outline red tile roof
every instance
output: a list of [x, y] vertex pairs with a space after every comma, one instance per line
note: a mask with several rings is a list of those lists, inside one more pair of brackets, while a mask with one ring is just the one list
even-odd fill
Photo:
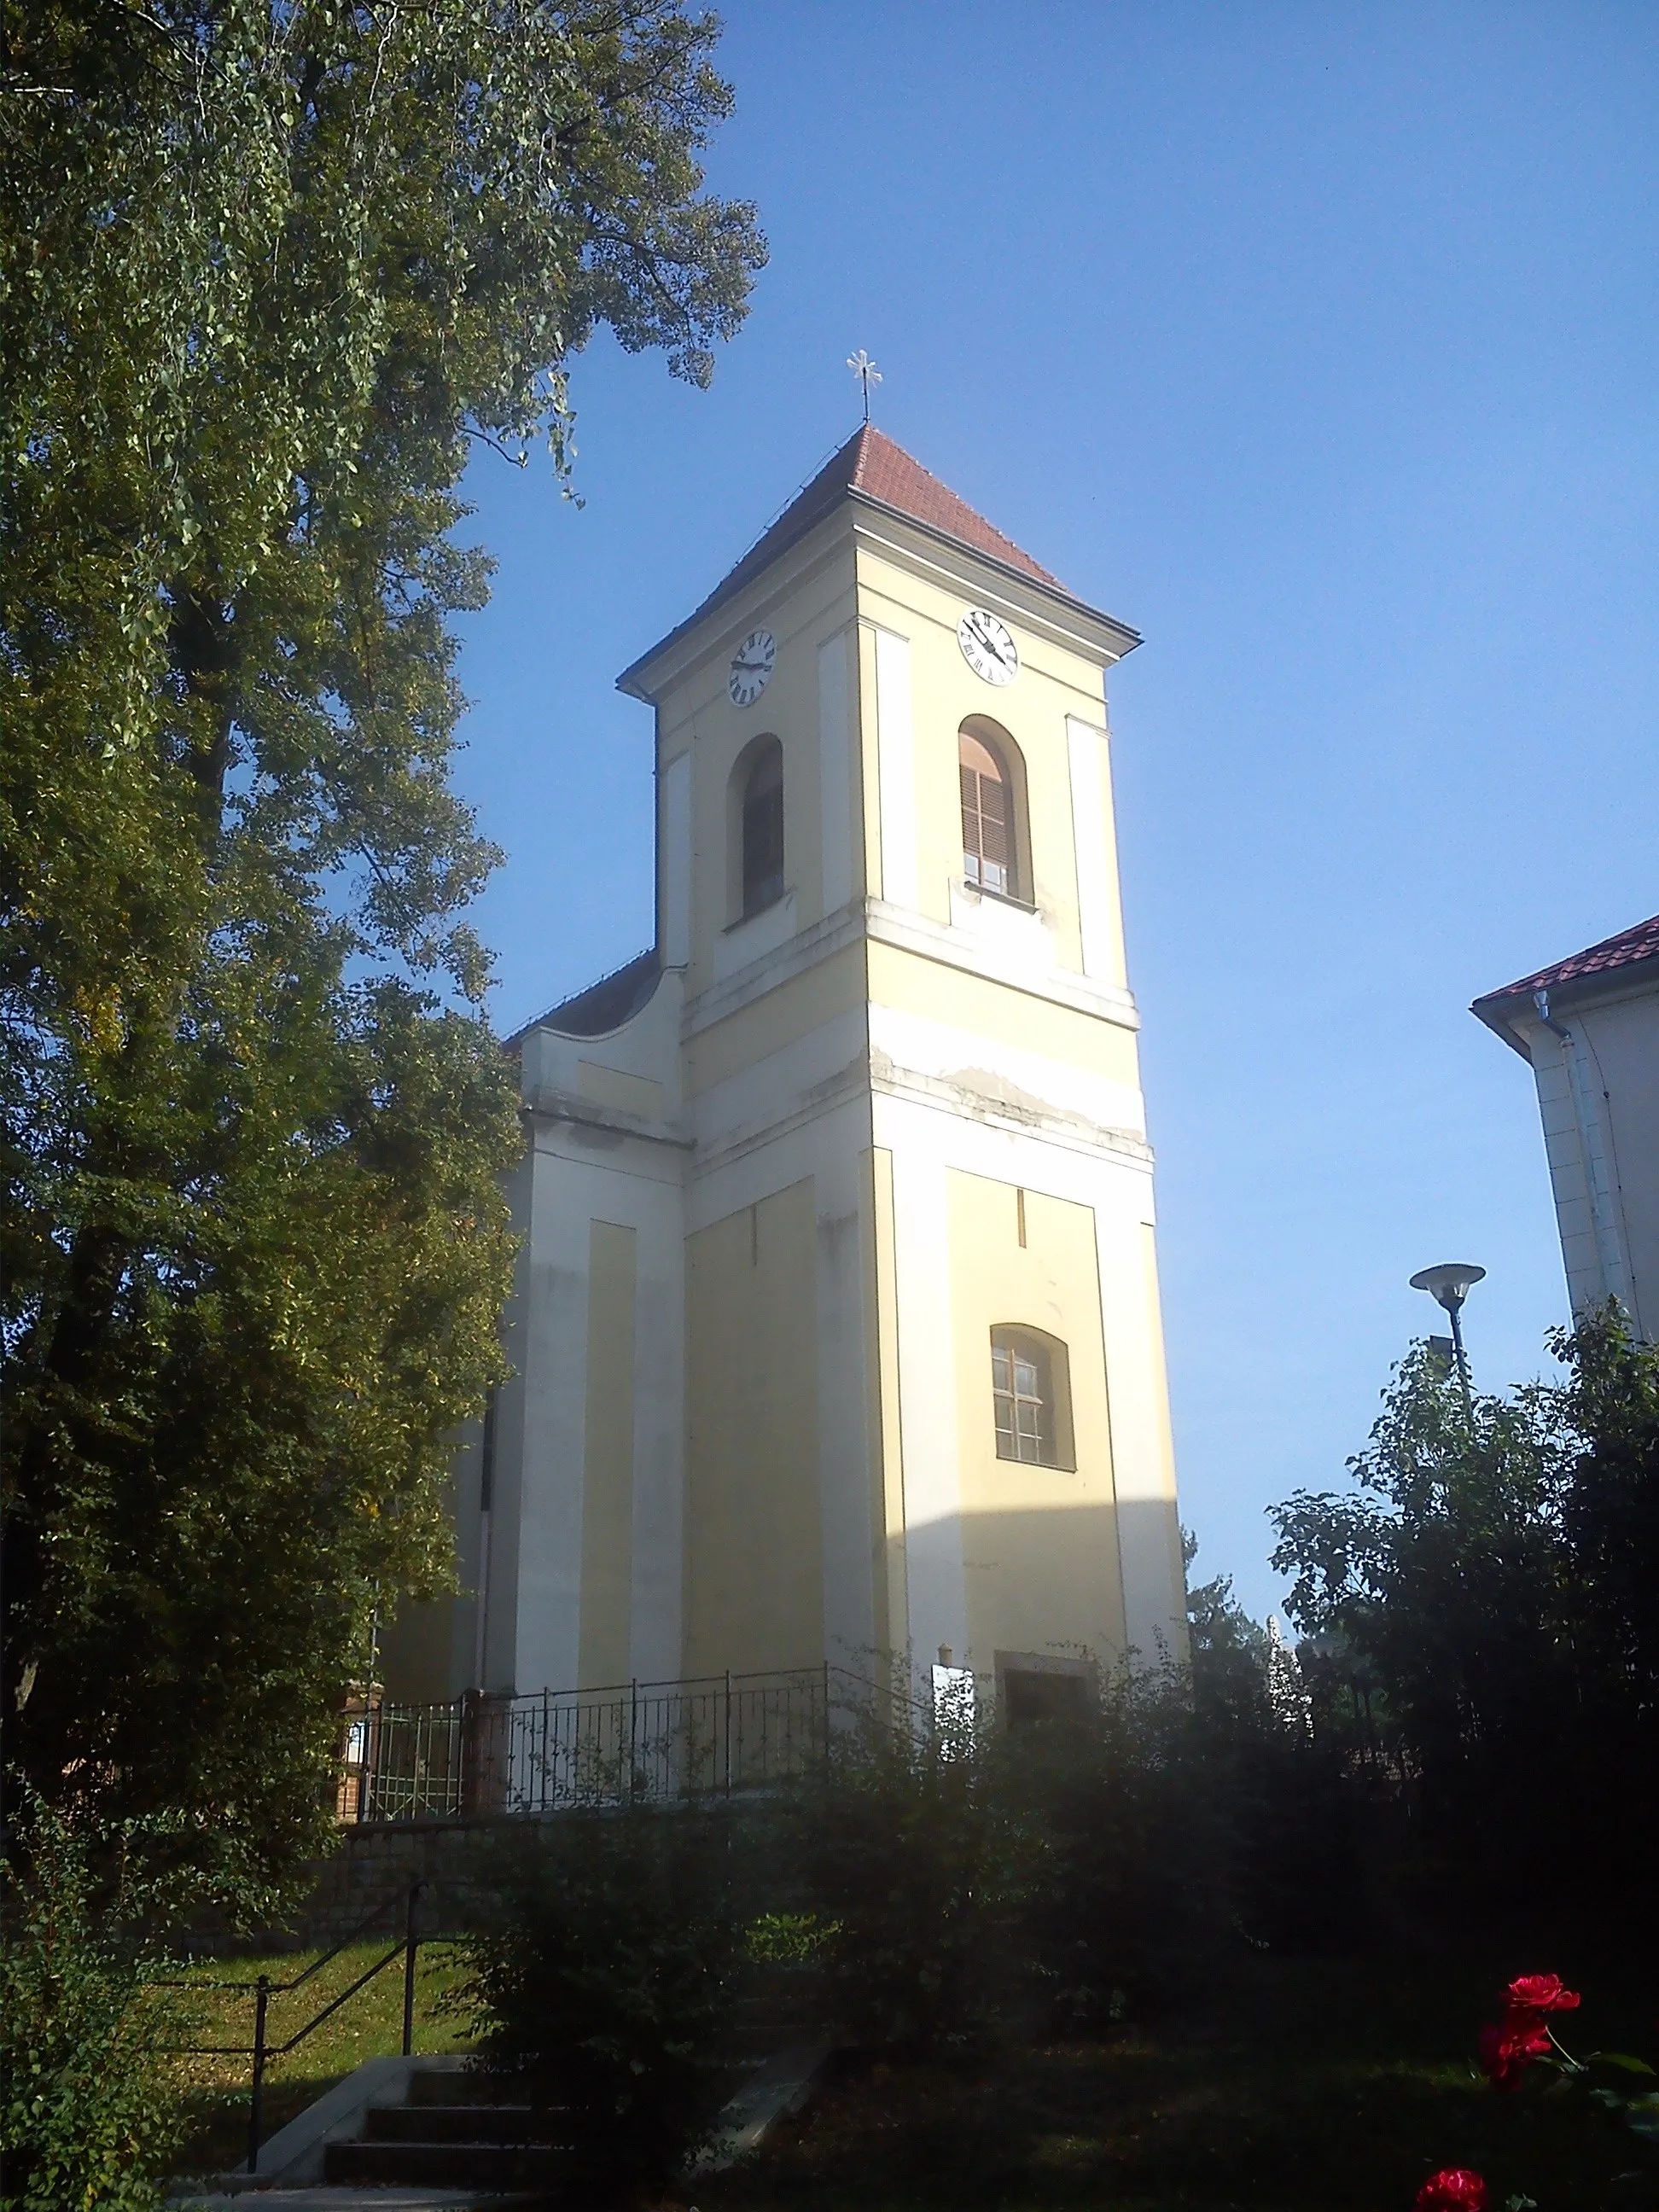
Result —
[[696, 611], [618, 679], [623, 688], [654, 654], [735, 594], [782, 551], [849, 496], [900, 514], [1073, 600], [1074, 596], [1054, 577], [879, 430], [866, 423], [819, 470]]
[[851, 455], [846, 486], [920, 521], [1049, 586], [1062, 589], [1056, 578], [995, 528], [878, 429], [866, 424], [829, 466], [835, 471]]
[[1555, 964], [1482, 996], [1474, 1002], [1477, 1008], [1499, 1000], [1553, 988], [1659, 958], [1659, 915], [1656, 915]]

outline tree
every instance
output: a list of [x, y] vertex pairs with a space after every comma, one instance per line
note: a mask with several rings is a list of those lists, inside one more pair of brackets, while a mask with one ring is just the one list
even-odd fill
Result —
[[1422, 1826], [1441, 1876], [1451, 1869], [1486, 1894], [1514, 1894], [1584, 1878], [1639, 1880], [1656, 1803], [1656, 1752], [1659, 1752], [1659, 1355], [1634, 1343], [1614, 1309], [1551, 1340], [1568, 1379], [1523, 1385], [1505, 1397], [1478, 1395], [1469, 1414], [1447, 1365], [1420, 1346], [1401, 1364], [1366, 1449], [1349, 1462], [1358, 1486], [1349, 1493], [1298, 1493], [1273, 1511], [1279, 1538], [1273, 1564], [1296, 1578], [1288, 1610], [1307, 1632], [1332, 1636], [1375, 1689], [1385, 1735], [1416, 1783]]
[[499, 1178], [517, 1149], [514, 1083], [482, 1016], [489, 964], [464, 915], [494, 858], [447, 781], [459, 711], [452, 617], [483, 599], [489, 562], [453, 543], [463, 467], [480, 441], [521, 459], [545, 436], [558, 472], [570, 462], [566, 366], [598, 323], [701, 383], [764, 257], [750, 207], [706, 194], [696, 153], [731, 97], [708, 60], [719, 27], [665, 0], [448, 0], [440, 8], [315, 0], [50, 0], [6, 10], [0, 318], [0, 676], [7, 738], [0, 815], [0, 1139], [6, 1152], [5, 1711], [14, 1755], [47, 1802], [88, 1796], [112, 1814], [183, 1814], [205, 1857], [266, 1881], [316, 1840], [334, 1698], [365, 1660], [372, 1608], [444, 1580], [446, 1440], [498, 1373], [496, 1318], [511, 1261]]

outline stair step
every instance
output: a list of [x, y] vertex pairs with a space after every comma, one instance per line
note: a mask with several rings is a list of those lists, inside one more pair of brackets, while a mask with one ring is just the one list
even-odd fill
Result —
[[522, 2090], [511, 2075], [497, 2075], [467, 2065], [421, 2068], [410, 2075], [407, 2094], [409, 2105], [422, 2106], [483, 2106], [522, 2104]]
[[550, 2132], [548, 2115], [537, 2115], [529, 2106], [488, 2105], [372, 2107], [364, 2114], [363, 2140], [381, 2142], [447, 2144], [486, 2142], [500, 2145], [533, 2146], [556, 2143], [557, 2137]]
[[361, 2142], [330, 2143], [325, 2151], [325, 2180], [330, 2184], [404, 2185], [427, 2187], [465, 2186], [504, 2190], [551, 2184], [568, 2176], [568, 2153], [549, 2145], [526, 2147], [493, 2142]]

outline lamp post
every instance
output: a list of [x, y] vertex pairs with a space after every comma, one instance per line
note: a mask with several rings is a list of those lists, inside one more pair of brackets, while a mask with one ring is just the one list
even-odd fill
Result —
[[1461, 1309], [1470, 1288], [1486, 1276], [1485, 1268], [1471, 1264], [1443, 1263], [1420, 1271], [1410, 1279], [1410, 1287], [1430, 1293], [1448, 1314], [1451, 1327], [1455, 1358], [1468, 1418], [1472, 1421], [1472, 1396], [1468, 1364], [1462, 1341], [1460, 1318]]

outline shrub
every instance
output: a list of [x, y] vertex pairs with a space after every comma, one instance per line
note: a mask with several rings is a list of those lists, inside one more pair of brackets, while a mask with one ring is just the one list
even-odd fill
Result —
[[493, 1883], [498, 1901], [493, 1924], [465, 1943], [467, 1977], [456, 2002], [475, 2021], [482, 2064], [511, 2077], [538, 2106], [566, 2108], [570, 2137], [586, 2185], [664, 2183], [706, 2137], [720, 2103], [738, 1993], [744, 1929], [734, 1899], [729, 1824], [720, 1814], [693, 1808], [616, 1814], [571, 1813], [502, 1846]]
[[1118, 1674], [1103, 1680], [1097, 1701], [1083, 1716], [1002, 1734], [989, 1752], [992, 1786], [1025, 1826], [1032, 1866], [1021, 1913], [1029, 1958], [1041, 1976], [1060, 2024], [1081, 2028], [1111, 2019], [1128, 2001], [1142, 2009], [1194, 1983], [1212, 1964], [1217, 1946], [1230, 1943], [1238, 1915], [1237, 1843], [1226, 1778], [1198, 1730], [1180, 1677]]
[[157, 2048], [171, 2040], [164, 2001], [149, 1982], [151, 1962], [129, 1933], [143, 1901], [127, 1869], [128, 1835], [91, 1831], [62, 1813], [28, 1801], [3, 1867], [3, 1942], [0, 1944], [0, 2144], [4, 2212], [139, 2212], [161, 2200], [155, 2176], [169, 2146], [173, 2112], [167, 2063]]
[[770, 1850], [776, 1881], [821, 1935], [817, 1952], [842, 2028], [871, 2046], [926, 2051], [981, 2034], [1016, 1997], [1022, 1973], [1018, 1917], [1030, 1862], [1029, 1838], [1006, 1798], [992, 1786], [981, 1741], [966, 1720], [939, 1731], [908, 1724], [882, 1704], [835, 1733], [824, 1773], [804, 1780], [777, 1803]]

